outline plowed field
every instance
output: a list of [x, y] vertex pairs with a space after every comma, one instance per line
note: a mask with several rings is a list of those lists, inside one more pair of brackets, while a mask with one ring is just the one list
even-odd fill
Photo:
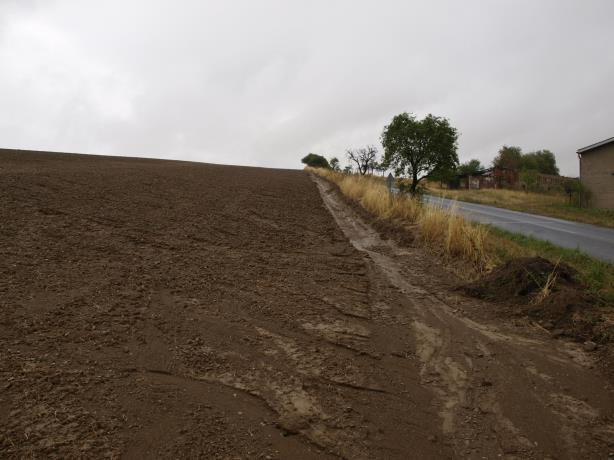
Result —
[[507, 324], [482, 314], [493, 306], [458, 294], [445, 267], [419, 247], [400, 248], [382, 237], [349, 208], [330, 185], [301, 171], [261, 169], [168, 161], [9, 151], [0, 151], [0, 458], [404, 458], [606, 458], [614, 448], [613, 390], [594, 368], [590, 356], [574, 344], [552, 340], [545, 331]]

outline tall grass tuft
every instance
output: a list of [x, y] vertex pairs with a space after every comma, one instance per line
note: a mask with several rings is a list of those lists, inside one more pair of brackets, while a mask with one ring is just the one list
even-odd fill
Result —
[[487, 234], [486, 228], [472, 224], [459, 215], [453, 210], [446, 210], [437, 206], [423, 206], [419, 200], [407, 195], [391, 195], [382, 181], [371, 176], [348, 175], [328, 170], [316, 168], [306, 168], [311, 172], [325, 178], [338, 185], [342, 193], [349, 198], [357, 202], [365, 209], [378, 218], [398, 221], [417, 225], [418, 237], [428, 245], [436, 249], [441, 249], [449, 256], [462, 259], [472, 263], [478, 271], [483, 271], [488, 266], [488, 260], [484, 242]]
[[423, 207], [417, 221], [420, 237], [429, 245], [439, 244], [444, 243], [448, 236], [447, 234], [450, 228], [449, 221], [455, 217], [455, 216], [436, 206]]

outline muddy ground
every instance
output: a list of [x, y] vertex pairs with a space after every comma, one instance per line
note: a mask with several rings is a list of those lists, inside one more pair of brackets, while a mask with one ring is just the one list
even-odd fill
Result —
[[614, 449], [614, 390], [594, 366], [593, 356], [572, 342], [553, 340], [546, 331], [523, 322], [506, 322], [488, 313], [494, 306], [458, 293], [452, 275], [419, 246], [400, 247], [383, 238], [339, 197], [330, 184], [301, 172], [136, 159], [0, 151], [0, 458], [422, 458], [606, 458]]

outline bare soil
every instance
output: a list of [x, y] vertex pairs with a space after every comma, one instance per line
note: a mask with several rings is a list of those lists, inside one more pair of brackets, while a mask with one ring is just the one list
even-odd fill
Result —
[[558, 336], [565, 336], [578, 341], [592, 341], [606, 345], [614, 339], [614, 325], [609, 323], [605, 317], [604, 302], [578, 280], [576, 270], [564, 263], [553, 263], [541, 257], [526, 257], [511, 260], [475, 282], [464, 285], [460, 289], [470, 295], [499, 303], [508, 308], [497, 308], [501, 314], [511, 316], [525, 315], [536, 320], [543, 327], [551, 331]]
[[439, 261], [411, 242], [403, 248], [384, 238], [346, 204], [329, 184], [302, 172], [138, 159], [0, 151], [0, 458], [19, 458], [606, 458], [614, 448], [614, 391], [595, 367], [593, 355], [572, 342], [553, 340], [549, 332], [523, 321], [510, 322], [490, 314], [494, 304], [462, 295], [454, 288], [457, 282]]

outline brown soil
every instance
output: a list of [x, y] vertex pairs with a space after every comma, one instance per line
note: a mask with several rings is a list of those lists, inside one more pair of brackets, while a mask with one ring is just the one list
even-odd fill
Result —
[[611, 387], [593, 368], [593, 356], [570, 344], [552, 340], [545, 332], [477, 316], [493, 305], [459, 296], [441, 263], [417, 246], [402, 247], [384, 240], [322, 181], [315, 183], [303, 172], [136, 159], [2, 151], [0, 158], [0, 448], [1, 458], [532, 458], [605, 458], [614, 448], [614, 400]]
[[529, 303], [542, 287], [546, 285], [549, 276], [554, 273], [556, 277], [555, 289], [564, 286], [582, 290], [582, 286], [576, 279], [577, 272], [571, 267], [565, 263], [555, 264], [546, 259], [539, 257], [527, 257], [512, 260], [495, 269], [489, 274], [477, 282], [469, 285], [465, 288], [467, 292], [480, 297], [493, 300], [501, 300], [523, 298], [525, 303]]
[[[608, 342], [610, 335], [601, 327], [603, 322], [600, 313], [599, 299], [577, 280], [577, 272], [571, 267], [564, 263], [555, 264], [541, 257], [512, 259], [477, 281], [466, 285], [460, 288], [465, 292], [476, 297], [505, 304], [511, 308], [497, 310], [500, 312], [512, 315], [525, 315], [536, 320], [546, 329], [554, 331], [555, 335], [570, 337], [581, 341], [592, 340], [602, 343]], [[549, 293], [543, 297], [539, 297], [542, 289], [553, 275], [554, 279]]]

